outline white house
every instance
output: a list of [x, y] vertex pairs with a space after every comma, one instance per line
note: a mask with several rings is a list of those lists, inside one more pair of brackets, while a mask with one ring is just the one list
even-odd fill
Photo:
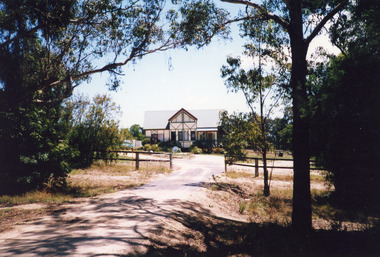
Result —
[[198, 141], [212, 143], [212, 145], [218, 145], [222, 135], [221, 131], [219, 129], [219, 114], [221, 110], [190, 110], [188, 111], [183, 108], [182, 109], [173, 111], [149, 111], [145, 112], [143, 129], [147, 137], [160, 142], [175, 141], [180, 142], [183, 148], [189, 148], [193, 142]]

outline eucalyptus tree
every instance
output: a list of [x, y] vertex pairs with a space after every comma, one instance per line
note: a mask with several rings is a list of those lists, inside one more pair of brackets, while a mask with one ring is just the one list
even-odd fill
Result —
[[320, 65], [320, 79], [313, 82], [312, 86], [315, 92], [314, 101], [314, 111], [312, 131], [314, 139], [313, 149], [324, 168], [328, 170], [327, 177], [334, 185], [334, 196], [343, 207], [356, 208], [362, 211], [373, 211], [378, 212], [380, 208], [380, 192], [379, 188], [380, 178], [378, 171], [380, 167], [378, 160], [380, 156], [380, 117], [377, 112], [380, 108], [380, 89], [379, 85], [380, 75], [380, 19], [378, 13], [380, 9], [380, 1], [359, 0], [346, 11], [336, 18], [337, 22], [330, 28], [332, 41], [343, 53], [337, 57], [333, 57], [327, 62]]
[[[199, 46], [207, 44], [215, 34], [221, 32], [214, 29], [216, 25], [224, 22], [225, 13], [207, 1], [192, 3], [184, 3], [180, 8], [163, 0], [142, 1], [128, 0], [65, 0], [61, 1], [43, 0], [2, 0], [0, 4], [0, 53], [2, 57], [0, 63], [2, 72], [0, 77], [6, 94], [11, 97], [12, 103], [17, 104], [32, 96], [37, 92], [63, 85], [66, 90], [62, 93], [62, 97], [67, 97], [75, 87], [95, 73], [109, 72], [111, 76], [109, 85], [112, 90], [119, 86], [119, 76], [122, 72], [121, 67], [146, 55], [178, 47], [184, 47], [195, 44]], [[31, 85], [25, 86], [26, 80], [32, 78]], [[40, 100], [37, 93], [34, 100]], [[203, 28], [201, 34], [199, 28]], [[30, 67], [30, 63], [36, 64]]]
[[348, 0], [318, 1], [288, 0], [266, 0], [256, 2], [245, 0], [220, 0], [223, 2], [242, 5], [245, 9], [236, 20], [253, 21], [251, 26], [263, 26], [263, 24], [270, 24], [277, 33], [272, 33], [274, 40], [268, 40], [267, 44], [268, 48], [277, 49], [277, 53], [283, 53], [289, 51], [291, 65], [289, 70], [290, 76], [288, 85], [283, 86], [289, 88], [292, 100], [293, 112], [293, 141], [294, 175], [293, 202], [292, 223], [293, 227], [303, 236], [310, 231], [312, 227], [311, 197], [310, 188], [310, 169], [309, 128], [308, 93], [306, 85], [308, 64], [306, 58], [310, 44], [313, 40], [330, 20], [348, 4]]
[[108, 151], [118, 149], [122, 143], [119, 131], [119, 125], [120, 107], [113, 102], [109, 96], [105, 95], [97, 95], [90, 99], [84, 96], [75, 97], [66, 103], [67, 111], [72, 113], [71, 120], [71, 129], [67, 135], [69, 145], [77, 154], [72, 161], [75, 166], [87, 166], [93, 163], [94, 159], [94, 152], [96, 152], [96, 157], [104, 159], [110, 158], [109, 157]]
[[[27, 188], [23, 185], [37, 185], [43, 183], [51, 174], [60, 176], [68, 171], [64, 156], [57, 156], [55, 149], [64, 141], [63, 132], [57, 126], [62, 100], [70, 96], [74, 88], [91, 79], [91, 75], [108, 71], [110, 77], [108, 85], [110, 89], [116, 89], [119, 85], [123, 66], [135, 62], [146, 55], [174, 48], [185, 48], [191, 45], [202, 46], [208, 44], [214, 35], [223, 35], [227, 30], [215, 29], [216, 25], [224, 22], [227, 13], [208, 1], [191, 2], [156, 0], [147, 1], [139, 0], [0, 0], [0, 174], [1, 178], [12, 178], [16, 186], [11, 187]], [[59, 172], [48, 166], [55, 164], [61, 167]], [[52, 124], [41, 129], [40, 124]], [[38, 171], [45, 166], [43, 174]]]
[[[261, 60], [261, 56], [259, 53], [258, 67], [245, 71], [241, 66], [241, 59], [229, 57], [227, 60], [228, 65], [224, 65], [221, 69], [222, 77], [225, 78], [225, 83], [228, 89], [234, 92], [242, 91], [244, 95], [247, 103], [251, 111], [250, 115], [253, 119], [252, 120], [259, 132], [257, 138], [251, 138], [251, 142], [247, 143], [252, 147], [258, 149], [262, 156], [263, 160], [264, 188], [263, 192], [265, 196], [270, 196], [269, 178], [267, 166], [267, 153], [270, 147], [267, 137], [268, 132], [267, 125], [267, 121], [271, 114], [274, 106], [277, 104], [281, 97], [281, 93], [276, 94], [274, 89], [277, 85], [276, 77], [272, 74], [265, 74]], [[256, 110], [255, 105], [258, 101], [259, 111]], [[268, 102], [269, 100], [274, 100], [270, 105]], [[249, 129], [245, 133], [250, 134]], [[274, 93], [272, 97], [270, 96]]]
[[236, 113], [230, 114], [226, 111], [220, 112], [220, 125], [226, 133], [223, 137], [223, 148], [225, 152], [225, 160], [226, 164], [232, 164], [237, 161], [246, 159], [247, 152], [246, 151], [247, 148], [252, 146], [253, 142], [256, 142], [259, 137], [259, 130], [257, 122], [255, 122], [256, 117], [254, 113]]

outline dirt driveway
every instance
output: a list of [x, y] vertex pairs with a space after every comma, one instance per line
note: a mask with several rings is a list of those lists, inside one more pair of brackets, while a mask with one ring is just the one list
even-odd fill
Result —
[[0, 234], [0, 256], [107, 256], [131, 255], [146, 252], [150, 243], [147, 235], [150, 231], [160, 228], [165, 219], [175, 210], [183, 208], [190, 208], [192, 199], [197, 199], [196, 195], [201, 193], [202, 188], [198, 186], [209, 181], [212, 175], [217, 175], [224, 170], [223, 158], [218, 156], [208, 156], [198, 155], [191, 159], [175, 160], [174, 164], [177, 169], [170, 175], [141, 187], [133, 190], [122, 191], [90, 199], [78, 204], [68, 204], [52, 214], [35, 221], [16, 226], [14, 230]]

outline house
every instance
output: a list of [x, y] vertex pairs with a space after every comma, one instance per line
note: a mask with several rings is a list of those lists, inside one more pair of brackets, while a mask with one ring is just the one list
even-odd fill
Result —
[[222, 134], [219, 128], [219, 114], [221, 110], [187, 110], [183, 109], [172, 111], [149, 111], [145, 112], [143, 130], [146, 136], [153, 141], [167, 142], [168, 141], [177, 141], [181, 143], [182, 148], [189, 148], [193, 142], [198, 142], [214, 146], [219, 145]]

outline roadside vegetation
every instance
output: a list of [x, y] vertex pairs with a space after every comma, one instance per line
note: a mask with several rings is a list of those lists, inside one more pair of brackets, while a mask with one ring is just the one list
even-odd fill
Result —
[[[140, 169], [136, 171], [132, 162], [128, 161], [122, 161], [106, 164], [102, 161], [97, 161], [89, 167], [81, 169], [74, 169], [68, 175], [65, 187], [55, 185], [56, 181], [51, 181], [45, 184], [39, 189], [34, 190], [21, 194], [0, 196], [0, 232], [9, 229], [19, 222], [34, 219], [42, 216], [53, 211], [59, 210], [61, 204], [73, 202], [82, 201], [89, 197], [93, 197], [126, 189], [134, 188], [142, 185], [150, 181], [161, 174], [169, 174], [171, 171], [168, 164], [144, 162], [140, 164]], [[30, 204], [37, 204], [31, 207]]]
[[206, 190], [207, 199], [201, 205], [191, 204], [185, 205], [185, 210], [177, 210], [170, 216], [170, 220], [166, 221], [163, 228], [153, 231], [151, 237], [152, 245], [149, 253], [153, 256], [318, 256], [377, 256], [380, 252], [377, 242], [380, 231], [380, 217], [379, 213], [341, 207], [331, 196], [334, 186], [326, 182], [324, 174], [313, 172], [311, 179], [312, 211], [313, 228], [304, 248], [300, 248], [300, 244], [291, 227], [293, 191], [292, 187], [293, 179], [291, 172], [283, 171], [275, 173], [270, 181], [271, 189], [271, 196], [264, 196], [262, 183], [263, 175], [260, 169], [260, 176], [256, 178], [252, 169], [234, 166], [221, 176], [214, 176], [210, 182], [203, 185]]

